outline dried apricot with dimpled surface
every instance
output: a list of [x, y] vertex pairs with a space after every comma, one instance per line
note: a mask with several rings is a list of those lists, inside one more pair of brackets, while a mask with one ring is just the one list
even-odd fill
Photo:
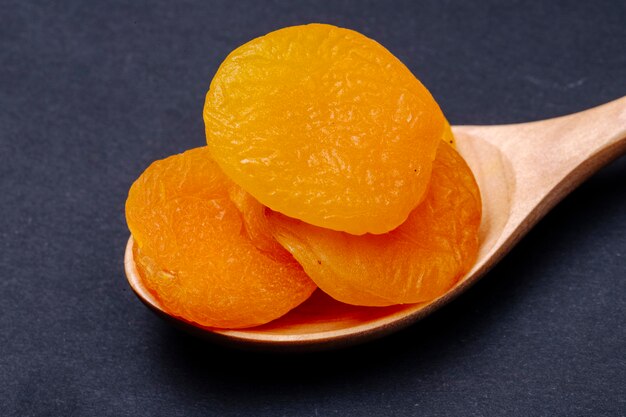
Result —
[[137, 245], [136, 263], [146, 286], [159, 300], [167, 312], [208, 327], [240, 328], [263, 324], [283, 315], [309, 297], [316, 287], [289, 253], [278, 246], [271, 246], [266, 242], [257, 246], [243, 225], [242, 216], [228, 194], [234, 185], [211, 159], [208, 148], [195, 149], [153, 163], [131, 187], [126, 205], [127, 222]]
[[323, 291], [339, 301], [358, 305], [377, 306], [428, 301], [444, 293], [456, 283], [461, 276], [471, 268], [476, 259], [478, 248], [478, 233], [481, 217], [481, 202], [479, 190], [471, 171], [462, 158], [450, 145], [441, 142], [433, 167], [432, 178], [426, 198], [410, 215], [406, 222], [388, 234], [356, 236], [313, 226], [277, 213], [270, 213], [268, 218], [275, 229], [275, 237], [301, 264], [309, 275]]
[[232, 52], [218, 69], [207, 94], [203, 113], [208, 145], [215, 160], [229, 177], [263, 204], [274, 210], [314, 225], [353, 234], [384, 233], [399, 226], [423, 198], [429, 179], [436, 148], [444, 133], [445, 118], [430, 93], [402, 63], [380, 44], [354, 31], [323, 24], [312, 24], [282, 29], [250, 41]]

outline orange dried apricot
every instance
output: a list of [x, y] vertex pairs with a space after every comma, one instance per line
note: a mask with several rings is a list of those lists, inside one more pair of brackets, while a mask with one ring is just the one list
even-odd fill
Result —
[[263, 324], [281, 316], [305, 300], [316, 288], [298, 263], [283, 249], [277, 246], [267, 246], [261, 251], [252, 240], [256, 239], [243, 228], [242, 216], [228, 195], [233, 186], [210, 157], [208, 149], [204, 146], [153, 163], [131, 187], [126, 205], [127, 222], [138, 247], [136, 261], [146, 285], [155, 295], [169, 313], [208, 327], [239, 328]]
[[380, 44], [354, 31], [323, 24], [312, 24], [285, 28], [255, 39], [234, 50], [219, 67], [207, 94], [203, 113], [208, 146], [213, 157], [228, 177], [269, 208], [314, 225], [353, 234], [385, 233], [399, 226], [424, 197], [437, 147], [444, 134], [445, 118], [431, 94], [401, 62]]
[[396, 229], [386, 234], [357, 236], [313, 226], [271, 211], [268, 216], [276, 238], [300, 263], [308, 274], [322, 290], [337, 300], [350, 304], [377, 306], [428, 301], [444, 293], [455, 284], [462, 275], [470, 269], [476, 259], [478, 247], [478, 230], [481, 218], [481, 202], [479, 190], [471, 171], [462, 158], [450, 145], [442, 141], [433, 165], [432, 177], [427, 195], [423, 203], [413, 210], [406, 221]]

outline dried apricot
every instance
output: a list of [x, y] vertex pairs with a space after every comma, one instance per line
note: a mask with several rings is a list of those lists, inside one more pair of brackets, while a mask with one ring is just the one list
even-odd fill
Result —
[[136, 261], [147, 286], [155, 295], [169, 313], [208, 327], [240, 328], [262, 324], [281, 316], [305, 300], [316, 288], [298, 263], [283, 249], [277, 246], [266, 246], [264, 251], [257, 248], [251, 236], [243, 226], [242, 216], [228, 195], [233, 186], [210, 157], [208, 149], [204, 146], [153, 163], [131, 187], [126, 205], [127, 222], [138, 247]]
[[399, 226], [423, 198], [438, 144], [444, 134], [445, 118], [429, 92], [401, 62], [380, 44], [354, 31], [323, 24], [312, 24], [281, 29], [253, 40], [234, 50], [219, 67], [207, 94], [203, 113], [208, 146], [214, 159], [231, 179], [263, 204], [274, 210], [314, 225], [353, 234], [384, 233]]
[[478, 247], [478, 232], [481, 216], [481, 202], [479, 190], [471, 171], [462, 158], [451, 146], [442, 141], [433, 165], [432, 179], [424, 202], [411, 212], [406, 222], [388, 234], [356, 236], [314, 226], [278, 213], [269, 213], [269, 221], [275, 229], [275, 237], [300, 262], [304, 269], [322, 290], [337, 300], [350, 304], [374, 306], [421, 302], [433, 299], [445, 292], [455, 284], [462, 275], [470, 269], [476, 259]]

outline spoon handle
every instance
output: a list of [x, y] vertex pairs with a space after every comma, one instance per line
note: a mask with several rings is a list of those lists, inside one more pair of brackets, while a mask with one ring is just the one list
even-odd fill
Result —
[[498, 148], [509, 166], [510, 176], [507, 180], [513, 188], [510, 223], [525, 223], [529, 228], [566, 195], [598, 170], [626, 152], [626, 96], [592, 109], [561, 117], [529, 123], [495, 126], [480, 131], [480, 136]]

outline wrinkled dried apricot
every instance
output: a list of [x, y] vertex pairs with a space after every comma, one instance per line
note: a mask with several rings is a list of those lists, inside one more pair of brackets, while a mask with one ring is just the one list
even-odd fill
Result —
[[233, 185], [210, 158], [208, 148], [195, 149], [153, 163], [131, 187], [126, 205], [127, 222], [138, 247], [136, 261], [147, 287], [153, 292], [167, 312], [208, 327], [240, 328], [263, 324], [281, 316], [305, 300], [315, 290], [315, 285], [306, 275], [299, 264], [282, 248], [261, 243], [262, 251], [253, 243], [254, 238], [243, 228], [242, 217], [229, 195]]
[[450, 145], [442, 141], [433, 165], [432, 177], [426, 198], [409, 216], [406, 222], [388, 234], [356, 236], [317, 227], [277, 213], [269, 213], [270, 224], [275, 228], [275, 237], [300, 262], [304, 269], [322, 290], [337, 300], [350, 304], [377, 306], [405, 303], [413, 303], [431, 300], [444, 293], [455, 284], [462, 275], [470, 269], [476, 259], [478, 247], [478, 232], [481, 216], [481, 202], [479, 190], [471, 171], [462, 158]]
[[323, 24], [312, 24], [282, 29], [253, 40], [234, 50], [219, 67], [207, 94], [203, 113], [208, 145], [215, 160], [229, 177], [263, 204], [274, 210], [314, 225], [353, 234], [385, 233], [399, 226], [423, 198], [429, 179], [436, 148], [444, 133], [445, 118], [429, 92], [402, 63], [380, 44], [354, 31]]

